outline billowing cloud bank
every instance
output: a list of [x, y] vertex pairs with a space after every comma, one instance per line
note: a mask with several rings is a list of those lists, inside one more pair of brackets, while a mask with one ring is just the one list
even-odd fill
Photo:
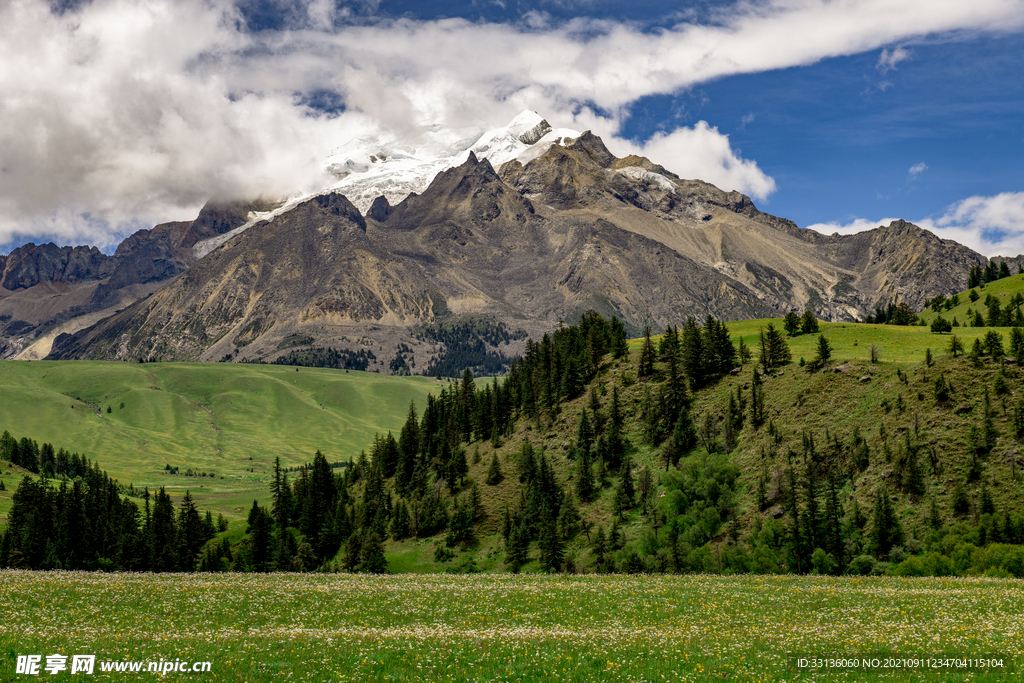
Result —
[[[486, 24], [457, 19], [419, 21], [370, 18], [339, 26], [344, 10], [329, 2], [292, 2], [293, 30], [251, 32], [231, 0], [93, 0], [60, 15], [44, 0], [7, 0], [0, 9], [0, 244], [35, 235], [109, 246], [119, 233], [161, 220], [189, 218], [210, 195], [279, 195], [324, 186], [321, 159], [351, 138], [387, 134], [412, 139], [446, 129], [468, 137], [486, 126], [501, 125], [524, 107], [540, 111], [553, 125], [595, 130], [618, 153], [638, 151], [685, 177], [696, 177], [764, 199], [774, 190], [774, 181], [752, 161], [741, 158], [717, 129], [702, 122], [636, 143], [616, 136], [630, 104], [647, 95], [676, 92], [727, 75], [778, 69], [897, 44], [918, 36], [1019, 29], [1024, 23], [1023, 0], [877, 0], [740, 2], [703, 23], [684, 23], [652, 33], [630, 25], [584, 19], [554, 25], [542, 14], [528, 14], [517, 24]], [[896, 46], [879, 63], [889, 69], [909, 53]], [[983, 212], [966, 206], [964, 222]]]

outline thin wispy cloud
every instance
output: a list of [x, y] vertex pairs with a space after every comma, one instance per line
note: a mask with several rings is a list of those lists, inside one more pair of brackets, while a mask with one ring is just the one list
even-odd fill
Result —
[[928, 166], [924, 162], [920, 162], [908, 168], [908, 173], [911, 179], [915, 179], [922, 173], [928, 169]]
[[876, 64], [876, 68], [883, 74], [895, 69], [897, 64], [911, 57], [911, 52], [902, 47], [896, 47], [891, 50], [887, 49], [883, 49]]
[[[831, 57], [862, 53], [927, 35], [937, 39], [954, 31], [1003, 32], [1024, 26], [1024, 0], [984, 0], [968, 4], [952, 0], [778, 0], [739, 3], [716, 12], [710, 24], [693, 19], [653, 33], [619, 22], [581, 18], [562, 23], [533, 12], [510, 24], [482, 23], [455, 18], [426, 21], [374, 17], [372, 2], [340, 4], [318, 0], [289, 0], [288, 30], [253, 31], [232, 0], [94, 0], [58, 15], [45, 0], [8, 0], [0, 10], [0, 245], [31, 235], [108, 245], [115, 234], [142, 223], [189, 218], [210, 195], [286, 194], [323, 186], [323, 156], [354, 137], [389, 134], [416, 141], [445, 128], [465, 137], [487, 125], [501, 125], [523, 108], [538, 110], [555, 125], [594, 130], [618, 153], [639, 149], [681, 176], [702, 178], [764, 199], [776, 183], [753, 159], [742, 159], [719, 129], [703, 121], [637, 142], [621, 138], [620, 128], [632, 104], [649, 95], [677, 93], [722, 77], [812, 64]], [[886, 69], [907, 58], [886, 47]], [[329, 112], [315, 106], [318, 101], [337, 102]]]

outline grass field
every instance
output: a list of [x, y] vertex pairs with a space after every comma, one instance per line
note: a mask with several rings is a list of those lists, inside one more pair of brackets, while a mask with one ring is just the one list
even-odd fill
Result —
[[[246, 364], [159, 363], [0, 361], [0, 429], [84, 454], [123, 483], [152, 489], [164, 485], [174, 497], [190, 489], [201, 509], [210, 508], [232, 518], [239, 518], [256, 497], [263, 500], [269, 496], [268, 479], [274, 458], [279, 455], [285, 467], [309, 462], [318, 448], [331, 460], [347, 460], [372, 443], [375, 432], [401, 429], [411, 399], [421, 412], [428, 392], [438, 393], [443, 385], [432, 377], [387, 377], [374, 373]], [[6, 479], [7, 491], [0, 493], [0, 516], [9, 504], [12, 479]], [[164, 473], [167, 464], [179, 468], [178, 476]], [[187, 469], [216, 476], [184, 476]]]
[[826, 673], [796, 667], [795, 656], [938, 658], [1002, 658], [1005, 668], [1023, 660], [1024, 641], [1018, 618], [1024, 609], [1024, 582], [1007, 580], [783, 577], [422, 575], [412, 576], [323, 575], [117, 575], [4, 571], [0, 576], [0, 678], [27, 680], [13, 675], [18, 654], [96, 654], [96, 673], [81, 680], [152, 680], [153, 673], [100, 673], [99, 663], [108, 660], [156, 661], [175, 659], [212, 662], [211, 673], [169, 674], [164, 680], [271, 681], [821, 681], [825, 680], [1004, 681], [1017, 679], [1008, 669], [949, 670], [860, 668]]
[[[1011, 298], [1018, 294], [1024, 294], [1024, 275], [1013, 275], [1013, 276], [985, 284], [979, 287], [959, 293], [959, 304], [948, 311], [943, 310], [937, 314], [928, 307], [918, 315], [929, 325], [939, 315], [951, 322], [955, 317], [961, 326], [966, 324], [969, 319], [969, 312], [980, 312], [983, 317], [987, 317], [987, 309], [984, 302], [988, 294], [998, 298], [1003, 309], [1007, 306]], [[973, 303], [970, 299], [970, 291], [978, 293], [978, 300]]]
[[[873, 343], [877, 347], [880, 361], [884, 363], [918, 363], [924, 359], [925, 349], [931, 349], [934, 356], [945, 355], [952, 334], [934, 334], [928, 326], [899, 326], [856, 323], [835, 323], [819, 322], [819, 332], [827, 337], [833, 349], [833, 358], [844, 360], [870, 360], [870, 350]], [[758, 319], [726, 323], [734, 343], [740, 336], [751, 350], [755, 361], [758, 357], [759, 332], [770, 323], [785, 334], [781, 319]], [[818, 334], [800, 334], [787, 340], [795, 364], [802, 357], [809, 361], [815, 356]], [[974, 339], [984, 337], [986, 332], [994, 330], [1003, 335], [1004, 345], [1008, 344], [1010, 328], [986, 328], [957, 327], [953, 331], [969, 351]], [[635, 351], [642, 348], [643, 338], [629, 341], [630, 350]]]

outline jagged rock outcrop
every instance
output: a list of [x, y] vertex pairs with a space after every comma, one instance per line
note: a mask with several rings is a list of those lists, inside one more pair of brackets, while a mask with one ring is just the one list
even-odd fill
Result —
[[110, 274], [114, 268], [114, 260], [95, 247], [80, 246], [76, 247], [59, 247], [51, 242], [43, 245], [27, 244], [12, 251], [5, 260], [0, 277], [0, 287], [12, 291], [29, 288], [41, 283], [57, 283], [72, 284], [86, 280], [100, 279]]

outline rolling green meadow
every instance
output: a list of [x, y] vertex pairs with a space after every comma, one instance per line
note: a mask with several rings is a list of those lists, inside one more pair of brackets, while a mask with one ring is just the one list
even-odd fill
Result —
[[[84, 454], [122, 483], [153, 489], [164, 486], [175, 499], [189, 489], [200, 508], [221, 512], [229, 519], [240, 519], [255, 498], [267, 500], [269, 475], [274, 458], [279, 456], [284, 468], [309, 462], [318, 448], [332, 461], [346, 461], [373, 443], [374, 433], [400, 429], [412, 400], [423, 406], [428, 392], [439, 392], [442, 383], [431, 377], [388, 377], [373, 373], [267, 365], [196, 363], [134, 363], [79, 361], [1, 361], [0, 366], [0, 424], [17, 438], [25, 436]], [[10, 508], [10, 497], [21, 474], [4, 472], [6, 491], [0, 492], [0, 517]], [[178, 475], [166, 474], [165, 466], [178, 467]], [[214, 476], [185, 476], [189, 468], [195, 473]]]
[[[211, 661], [210, 673], [169, 673], [164, 680], [271, 681], [996, 681], [1018, 680], [1014, 660], [1024, 653], [1019, 617], [1024, 611], [1024, 582], [992, 579], [859, 577], [555, 575], [450, 575], [228, 574], [158, 575], [4, 571], [0, 583], [0, 669], [6, 680], [32, 680], [14, 675], [17, 654], [95, 654], [96, 674], [60, 677], [87, 680], [152, 680], [154, 673], [99, 672], [100, 661]], [[929, 669], [926, 665], [883, 668], [887, 656], [911, 659], [997, 659], [1003, 667]], [[797, 666], [796, 657], [878, 657], [878, 665], [825, 672]]]

